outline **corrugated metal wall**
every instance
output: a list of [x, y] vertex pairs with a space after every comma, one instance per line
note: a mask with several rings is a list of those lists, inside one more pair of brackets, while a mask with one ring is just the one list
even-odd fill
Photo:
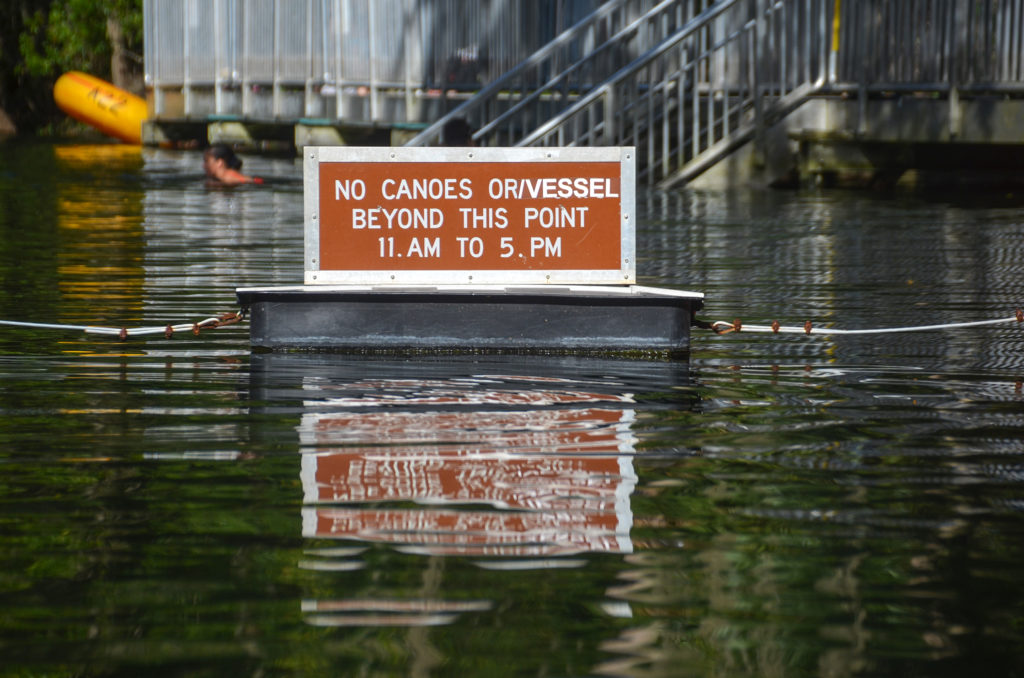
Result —
[[437, 109], [436, 101], [470, 91], [495, 78], [600, 5], [598, 0], [144, 0], [146, 86], [154, 115], [159, 119], [206, 119], [212, 116], [236, 116], [252, 120], [339, 119], [349, 122], [403, 122], [429, 120]]

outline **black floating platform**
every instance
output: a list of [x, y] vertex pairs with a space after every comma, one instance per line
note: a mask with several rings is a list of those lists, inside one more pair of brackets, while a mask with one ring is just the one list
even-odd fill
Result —
[[239, 301], [249, 314], [252, 347], [270, 350], [326, 350], [366, 352], [535, 352], [687, 355], [693, 314], [703, 306], [703, 294], [633, 285], [613, 286], [417, 286], [413, 287], [308, 285], [291, 287], [240, 288], [236, 292]]

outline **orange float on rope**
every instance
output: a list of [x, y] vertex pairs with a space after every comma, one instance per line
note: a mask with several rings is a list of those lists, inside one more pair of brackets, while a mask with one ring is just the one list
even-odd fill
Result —
[[144, 99], [100, 79], [78, 71], [71, 71], [59, 77], [54, 86], [54, 98], [59, 107], [70, 116], [95, 128], [107, 135], [130, 144], [141, 144], [141, 125], [148, 115], [146, 103]]

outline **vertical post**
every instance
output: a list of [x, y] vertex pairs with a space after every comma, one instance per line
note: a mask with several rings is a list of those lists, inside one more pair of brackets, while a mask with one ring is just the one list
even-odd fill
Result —
[[[685, 110], [686, 84], [688, 76], [689, 55], [686, 47], [681, 44], [679, 50], [680, 54], [679, 75], [677, 80], [676, 133], [676, 160], [674, 164], [676, 169], [682, 168], [685, 161]], [[668, 177], [668, 170], [664, 176]]]
[[223, 96], [223, 76], [224, 66], [222, 55], [227, 46], [221, 41], [225, 35], [222, 18], [222, 13], [224, 9], [224, 0], [215, 0], [213, 9], [214, 15], [214, 49], [215, 53], [214, 96], [214, 112], [219, 115], [224, 113]]
[[[735, 61], [729, 57], [735, 45], [735, 38], [728, 37], [723, 45], [720, 60], [722, 66], [721, 87], [722, 134], [723, 138], [730, 136], [730, 91], [732, 87], [732, 69], [731, 65]], [[726, 27], [726, 34], [730, 32], [730, 21], [727, 16], [723, 16], [723, 21]]]
[[[672, 119], [669, 113], [670, 109], [669, 103], [673, 94], [670, 91], [670, 80], [667, 73], [663, 78], [661, 86], [663, 106], [660, 125], [661, 127], [661, 178], [667, 177], [670, 171], [670, 160], [671, 146], [670, 142]], [[683, 76], [676, 63], [676, 82]], [[653, 184], [653, 168], [651, 174], [651, 181]], [[653, 167], [653, 163], [649, 161], [649, 165]]]
[[306, 74], [304, 86], [304, 102], [303, 106], [304, 114], [308, 117], [313, 117], [316, 113], [316, 109], [314, 95], [314, 79], [316, 75], [314, 68], [314, 49], [313, 45], [314, 39], [314, 23], [313, 19], [315, 3], [309, 2], [306, 7]]
[[281, 32], [282, 14], [280, 4], [280, 0], [274, 0], [272, 19], [273, 29], [273, 70], [272, 103], [273, 114], [275, 118], [281, 116], [281, 101], [282, 97], [280, 64], [281, 58], [280, 52], [281, 46]]
[[158, 10], [157, 4], [152, 0], [144, 0], [143, 20], [144, 24], [144, 43], [145, 53], [144, 64], [146, 85], [152, 88], [153, 104], [152, 116], [159, 117], [163, 112], [163, 97], [161, 89], [160, 67], [161, 51], [159, 47], [160, 43], [157, 37], [157, 27], [159, 23], [155, 14]]
[[[712, 44], [715, 43], [714, 35], [722, 35], [721, 45], [709, 57], [712, 61], [709, 71], [709, 122], [711, 130], [715, 130], [715, 108], [718, 107], [722, 117], [721, 134], [720, 138], [725, 138], [728, 134], [728, 125], [724, 119], [728, 108], [723, 106], [727, 91], [725, 68], [727, 60], [725, 55], [729, 48], [728, 42], [729, 28], [726, 14], [718, 18], [714, 19], [711, 25], [712, 37]], [[721, 31], [715, 30], [717, 26], [721, 26]]]
[[418, 119], [418, 112], [414, 93], [416, 85], [414, 71], [419, 63], [422, 52], [419, 39], [419, 12], [414, 2], [407, 0], [405, 12], [404, 33], [405, 56], [404, 60], [405, 90], [405, 119], [408, 123]]
[[774, 41], [777, 34], [779, 42], [774, 51], [779, 55], [778, 80], [778, 94], [780, 98], [787, 94], [790, 87], [789, 76], [791, 55], [789, 54], [790, 46], [787, 39], [788, 35], [787, 27], [788, 23], [787, 8], [785, 4], [781, 4], [777, 9], [772, 8], [770, 31]]
[[251, 59], [249, 51], [251, 24], [251, 19], [252, 13], [246, 3], [243, 3], [241, 66], [242, 81], [241, 84], [241, 113], [243, 117], [249, 117], [251, 102]]
[[998, 56], [993, 75], [990, 79], [996, 81], [1005, 80], [1009, 70], [1010, 42], [1010, 22], [1007, 15], [1013, 12], [1012, 2], [1008, 7], [1002, 6], [998, 8], [995, 20], [995, 40]]
[[826, 82], [833, 86], [837, 80], [837, 66], [840, 43], [841, 0], [835, 0], [833, 8], [833, 15], [831, 35], [831, 41], [826, 40], [824, 36], [829, 35], [827, 28], [827, 10], [822, 8], [821, 26], [822, 44], [822, 64], [826, 64]]
[[193, 9], [193, 0], [187, 0], [183, 5], [183, 17], [182, 62], [182, 79], [183, 111], [186, 117], [190, 114], [191, 104], [190, 100], [191, 96], [190, 57], [190, 19]]
[[342, 40], [343, 32], [343, 0], [334, 0], [334, 23], [335, 27], [334, 36], [335, 57], [334, 72], [335, 98], [335, 119], [342, 120], [344, 111], [344, 100], [343, 96], [344, 82]]
[[619, 140], [614, 127], [616, 104], [616, 98], [614, 89], [614, 85], [607, 85], [603, 88], [604, 108], [604, 132], [602, 141], [603, 145], [614, 145]]
[[766, 58], [770, 58], [771, 54], [765, 54], [762, 48], [763, 18], [760, 0], [751, 0], [750, 5], [753, 14], [752, 29], [752, 58], [751, 62], [752, 78], [752, 92], [755, 116], [754, 149], [754, 155], [758, 162], [763, 158], [764, 144], [764, 118], [761, 76], [762, 64]]
[[868, 25], [869, 11], [864, 3], [856, 3], [858, 18], [855, 25], [858, 35], [858, 57], [860, 70], [858, 88], [858, 109], [856, 134], [863, 135], [867, 133], [868, 78], [868, 39], [869, 29]]
[[797, 40], [802, 43], [800, 50], [801, 55], [799, 59], [803, 64], [803, 74], [798, 76], [804, 84], [821, 83], [814, 75], [813, 68], [813, 46], [815, 38], [814, 29], [814, 14], [810, 0], [806, 0], [804, 6], [803, 19], [797, 22], [795, 29]]
[[948, 12], [948, 22], [947, 37], [945, 46], [949, 88], [948, 102], [949, 108], [949, 131], [951, 139], [958, 137], [962, 130], [962, 122], [961, 109], [959, 103], [959, 96], [956, 54], [957, 50], [955, 45], [956, 37], [956, 0], [950, 0], [950, 8]]
[[329, 0], [321, 0], [321, 23], [319, 30], [321, 37], [321, 73], [320, 75], [321, 85], [327, 84], [333, 78], [330, 69], [330, 39], [332, 25], [328, 23], [328, 18], [331, 14], [330, 8], [333, 3]]
[[[242, 0], [229, 0], [228, 7], [228, 33], [231, 37], [230, 41], [229, 62], [229, 84], [233, 90], [239, 87], [239, 96], [241, 93], [240, 82], [242, 69], [244, 62], [240, 64], [241, 56], [240, 43], [243, 39], [245, 7]], [[241, 98], [236, 102], [234, 93], [231, 95], [231, 113], [237, 113], [241, 112]]]
[[369, 91], [370, 101], [370, 117], [372, 121], [377, 121], [378, 117], [378, 95], [377, 64], [378, 59], [376, 39], [376, 14], [374, 8], [377, 4], [372, 0], [368, 0], [368, 7], [370, 76], [370, 87]]
[[750, 65], [753, 59], [751, 48], [751, 41], [748, 36], [746, 25], [748, 21], [747, 14], [749, 8], [745, 5], [739, 5], [736, 9], [736, 18], [735, 23], [741, 28], [736, 37], [738, 56], [736, 61], [737, 107], [736, 129], [742, 127], [744, 120], [744, 112], [752, 91]]
[[652, 167], [656, 164], [655, 159], [655, 102], [658, 90], [658, 76], [653, 64], [649, 64], [645, 69], [647, 73], [647, 80], [648, 88], [645, 97], [646, 101], [647, 115], [646, 129], [647, 131], [647, 163], [648, 167]]
[[[691, 109], [692, 115], [691, 122], [692, 160], [697, 158], [709, 144], [702, 146], [701, 109], [701, 92], [707, 92], [707, 80], [704, 75], [708, 72], [708, 62], [707, 58], [709, 43], [706, 26], [702, 23], [700, 28], [693, 33], [693, 44], [695, 56], [693, 72], [693, 86], [691, 94]], [[699, 6], [694, 8], [694, 15], [699, 14], [701, 10]]]

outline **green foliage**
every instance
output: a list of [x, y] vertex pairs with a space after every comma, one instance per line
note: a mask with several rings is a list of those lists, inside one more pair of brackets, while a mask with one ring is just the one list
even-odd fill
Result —
[[110, 77], [112, 48], [108, 32], [108, 22], [113, 21], [120, 25], [124, 37], [126, 49], [137, 54], [142, 50], [142, 13], [141, 0], [53, 0], [29, 13], [17, 38], [22, 61], [18, 70], [27, 75], [37, 77], [52, 77], [69, 70], [83, 70], [102, 77]]

